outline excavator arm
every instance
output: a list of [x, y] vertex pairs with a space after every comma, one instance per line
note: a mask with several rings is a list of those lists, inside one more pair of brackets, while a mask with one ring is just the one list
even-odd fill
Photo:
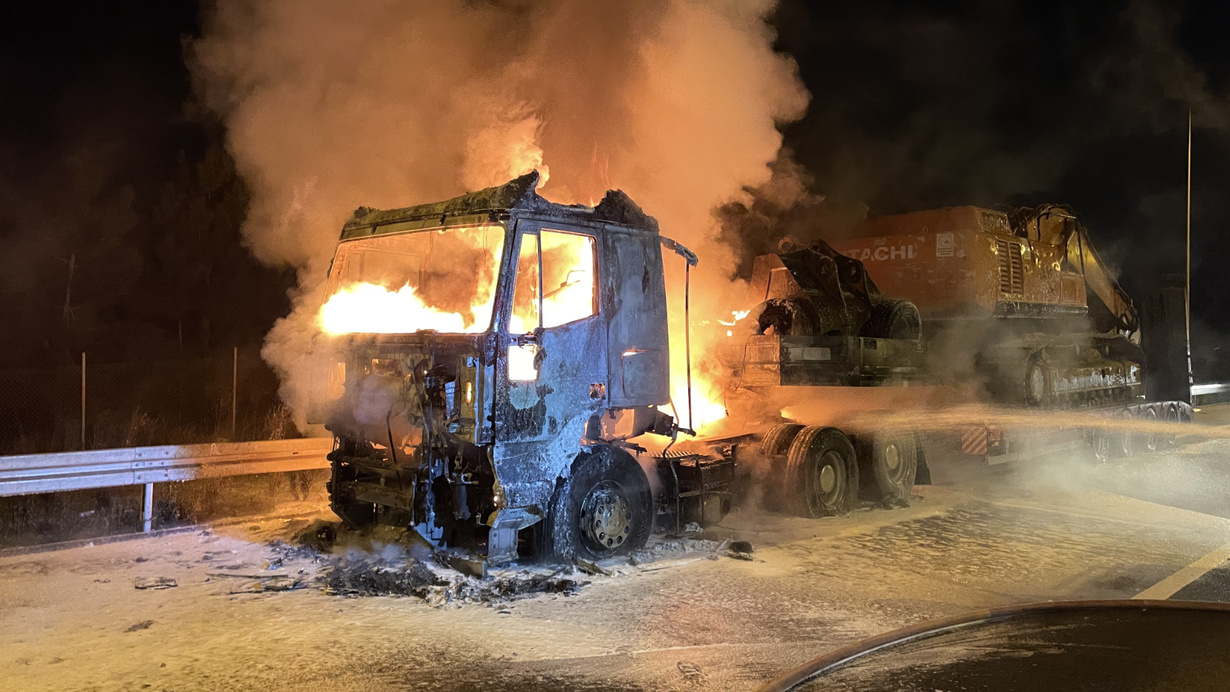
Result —
[[[1099, 329], [1109, 320], [1113, 325], [1114, 330], [1130, 337], [1138, 334], [1140, 326], [1139, 316], [1135, 305], [1101, 260], [1090, 242], [1085, 227], [1078, 221], [1068, 241], [1070, 247], [1074, 241], [1077, 245], [1077, 251], [1088, 295], [1090, 299], [1090, 313]], [[1094, 304], [1094, 298], [1102, 305]], [[1069, 256], [1073, 252], [1069, 248]]]
[[1033, 208], [1020, 208], [1013, 214], [1012, 225], [1016, 233], [1030, 240], [1040, 241], [1065, 248], [1066, 262], [1070, 270], [1079, 272], [1084, 276], [1090, 315], [1098, 331], [1107, 332], [1114, 331], [1133, 339], [1138, 336], [1140, 325], [1138, 312], [1131, 299], [1119, 285], [1113, 274], [1101, 259], [1090, 241], [1087, 229], [1072, 209], [1066, 206], [1049, 204]]

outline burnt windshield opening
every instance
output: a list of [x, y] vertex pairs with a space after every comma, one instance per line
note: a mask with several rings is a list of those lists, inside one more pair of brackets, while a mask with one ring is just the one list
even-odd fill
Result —
[[320, 328], [330, 334], [376, 333], [381, 334], [408, 334], [427, 330], [445, 333], [480, 333], [490, 329], [500, 266], [505, 240], [505, 228], [496, 225], [431, 230], [350, 240], [339, 246], [328, 281], [327, 298], [320, 312]]

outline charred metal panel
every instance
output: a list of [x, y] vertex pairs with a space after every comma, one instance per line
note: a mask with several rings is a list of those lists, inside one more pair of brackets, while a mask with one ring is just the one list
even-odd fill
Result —
[[726, 346], [719, 349], [719, 359], [736, 374], [742, 386], [752, 388], [813, 385], [842, 386], [864, 386], [906, 381], [915, 378], [921, 368], [923, 353], [919, 342], [913, 340], [834, 336], [761, 336], [750, 337], [744, 344]]
[[[498, 370], [494, 409], [495, 439], [493, 454], [496, 477], [504, 492], [506, 507], [547, 506], [557, 478], [564, 474], [581, 449], [587, 422], [607, 408], [606, 397], [594, 393], [609, 391], [607, 364], [607, 321], [602, 299], [607, 290], [599, 283], [598, 314], [527, 335], [500, 335], [501, 356], [522, 341], [535, 347], [536, 377], [530, 381], [514, 381], [509, 378], [507, 358]], [[595, 228], [552, 221], [542, 230], [557, 230], [594, 235]], [[517, 224], [518, 236], [539, 231], [539, 221], [521, 220]], [[603, 267], [606, 253], [599, 236], [596, 245], [599, 267]]]
[[[554, 204], [536, 195], [538, 176], [532, 173], [504, 184], [442, 202], [384, 211], [361, 207], [343, 229], [342, 242], [367, 236], [497, 223], [508, 228], [494, 299], [491, 331], [475, 336], [416, 334], [346, 336], [335, 343], [346, 362], [346, 394], [335, 406], [330, 427], [338, 437], [330, 489], [334, 508], [355, 525], [410, 518], [427, 539], [452, 545], [486, 538], [495, 560], [515, 556], [516, 532], [544, 515], [560, 477], [565, 476], [614, 400], [629, 407], [667, 402], [668, 351], [665, 294], [657, 223], [620, 191], [609, 191], [596, 207]], [[597, 295], [592, 316], [564, 312], [565, 325], [531, 328], [522, 334], [510, 334], [521, 239], [554, 231], [591, 237]], [[540, 268], [535, 295], [541, 315], [547, 298], [576, 284], [568, 273], [563, 283], [545, 287]], [[516, 382], [509, 377], [511, 348], [519, 357]]]
[[607, 337], [610, 406], [617, 408], [665, 404], [669, 398], [669, 355], [666, 302], [661, 249], [656, 235], [633, 233], [607, 226], [603, 239], [604, 255], [604, 307], [609, 317]]

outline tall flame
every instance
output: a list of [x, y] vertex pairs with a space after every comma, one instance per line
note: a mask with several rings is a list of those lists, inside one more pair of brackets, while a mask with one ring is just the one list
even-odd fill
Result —
[[477, 333], [485, 330], [490, 324], [492, 307], [491, 303], [473, 305], [469, 322], [460, 313], [437, 310], [424, 303], [415, 292], [415, 288], [407, 284], [395, 291], [370, 283], [358, 283], [340, 289], [323, 305], [320, 315], [321, 328], [328, 334], [363, 333], [412, 333], [423, 330], [432, 330], [448, 333]]
[[373, 236], [349, 241], [339, 246], [329, 279], [330, 296], [318, 312], [318, 326], [327, 334], [360, 333], [412, 333], [427, 330], [449, 333], [479, 333], [488, 329], [492, 322], [497, 279], [506, 233], [502, 226], [491, 225]]

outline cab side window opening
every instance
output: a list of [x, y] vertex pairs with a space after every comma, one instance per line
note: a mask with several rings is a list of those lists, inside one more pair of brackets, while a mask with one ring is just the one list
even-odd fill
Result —
[[548, 328], [563, 325], [596, 315], [595, 248], [594, 238], [585, 235], [547, 231], [541, 231], [542, 253], [543, 299], [542, 303], [543, 327]]
[[539, 259], [537, 235], [525, 234], [522, 238], [517, 260], [511, 318], [509, 328], [510, 334], [523, 334], [536, 330], [539, 325]]
[[[597, 313], [597, 303], [595, 273], [595, 242], [592, 236], [543, 230], [538, 234], [526, 234], [522, 238], [518, 259], [509, 331], [512, 335], [529, 333], [539, 326], [539, 312], [541, 308], [541, 326], [545, 328], [556, 327], [590, 317]], [[541, 241], [541, 267], [539, 263], [539, 245]]]

